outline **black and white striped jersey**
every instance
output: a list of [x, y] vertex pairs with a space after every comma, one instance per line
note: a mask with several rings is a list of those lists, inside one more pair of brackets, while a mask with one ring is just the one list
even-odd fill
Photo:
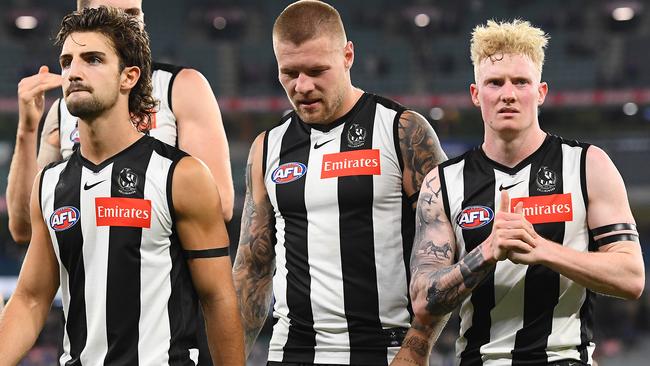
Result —
[[186, 154], [151, 137], [144, 136], [132, 145], [99, 165], [95, 165], [82, 157], [77, 148], [68, 160], [51, 164], [43, 170], [40, 183], [40, 203], [44, 221], [48, 227], [54, 251], [58, 260], [65, 322], [63, 344], [64, 352], [60, 359], [60, 365], [128, 364], [133, 365], [194, 365], [198, 355], [196, 348], [196, 321], [197, 298], [174, 226], [174, 211], [171, 195], [172, 176], [177, 163]]
[[264, 143], [263, 173], [265, 185], [275, 212], [275, 238], [276, 270], [273, 282], [275, 302], [273, 314], [275, 321], [269, 352], [269, 361], [367, 365], [387, 365], [397, 351], [410, 320], [407, 280], [407, 271], [414, 229], [414, 215], [402, 190], [402, 165], [397, 134], [398, 120], [404, 108], [389, 100], [366, 92], [349, 113], [328, 126], [309, 125], [301, 121], [295, 112], [288, 114], [278, 126], [267, 132]]
[[[176, 118], [172, 110], [171, 96], [173, 83], [176, 76], [183, 68], [178, 66], [159, 63], [152, 63], [152, 95], [159, 103], [156, 109], [155, 113], [151, 114], [151, 129], [148, 134], [172, 146], [178, 146], [177, 139], [177, 131]], [[58, 111], [60, 152], [64, 159], [71, 155], [75, 145], [79, 143], [79, 135], [77, 117], [71, 115], [67, 108], [65, 101], [61, 98]]]
[[[495, 270], [462, 304], [460, 309], [461, 323], [460, 336], [456, 345], [459, 365], [538, 365], [562, 359], [576, 359], [591, 364], [594, 347], [592, 340], [592, 302], [594, 294], [582, 286], [542, 265], [520, 265], [507, 260], [497, 263]], [[508, 189], [512, 208], [521, 201], [527, 219], [533, 224], [536, 232], [547, 239], [579, 251], [593, 250], [588, 233], [586, 210], [588, 201], [585, 178], [585, 161], [588, 145], [549, 135], [539, 149], [513, 168], [508, 168], [488, 158], [480, 147], [439, 165], [445, 211], [455, 232], [457, 257], [462, 258], [487, 238], [491, 232], [495, 210], [500, 206], [500, 190]]]

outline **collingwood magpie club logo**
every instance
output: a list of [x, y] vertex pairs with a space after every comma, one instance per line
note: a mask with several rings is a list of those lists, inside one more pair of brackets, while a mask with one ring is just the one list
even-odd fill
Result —
[[137, 190], [138, 176], [134, 173], [132, 169], [128, 168], [123, 168], [119, 174], [118, 181], [119, 187], [118, 191], [125, 195], [129, 195], [134, 194]]
[[546, 166], [542, 166], [538, 171], [536, 175], [536, 182], [537, 190], [541, 192], [550, 192], [555, 190], [556, 186], [557, 178], [557, 174]]
[[355, 123], [349, 127], [347, 135], [348, 147], [355, 148], [359, 147], [364, 145], [367, 133], [365, 128]]

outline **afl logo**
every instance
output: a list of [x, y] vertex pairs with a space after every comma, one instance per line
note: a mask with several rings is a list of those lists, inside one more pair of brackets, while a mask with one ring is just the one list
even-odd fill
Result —
[[59, 208], [53, 212], [50, 218], [50, 225], [53, 230], [58, 231], [63, 231], [68, 229], [74, 226], [78, 222], [80, 217], [80, 213], [78, 209], [74, 207], [70, 206], [66, 206]]
[[290, 162], [281, 165], [273, 171], [271, 178], [274, 183], [279, 184], [284, 184], [295, 181], [300, 178], [305, 174], [307, 169], [305, 165], [301, 163], [297, 162]]
[[492, 209], [488, 207], [484, 206], [471, 206], [462, 210], [456, 218], [456, 222], [461, 228], [466, 229], [475, 229], [486, 225], [492, 221], [494, 217], [494, 213]]

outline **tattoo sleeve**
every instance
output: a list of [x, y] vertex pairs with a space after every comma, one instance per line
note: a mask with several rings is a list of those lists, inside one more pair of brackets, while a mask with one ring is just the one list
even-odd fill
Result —
[[272, 297], [272, 277], [275, 266], [275, 256], [272, 239], [273, 210], [265, 189], [256, 185], [263, 184], [263, 180], [256, 181], [254, 176], [253, 158], [255, 147], [254, 143], [246, 169], [246, 193], [242, 218], [239, 246], [233, 269], [233, 275], [242, 317], [245, 336], [246, 353], [249, 353], [267, 317]]
[[420, 190], [424, 177], [437, 165], [447, 159], [446, 155], [442, 149], [438, 138], [432, 127], [424, 117], [412, 111], [407, 110], [399, 117], [398, 134], [400, 148], [404, 165], [404, 176], [403, 183], [405, 192], [410, 196]]
[[484, 259], [481, 250], [481, 245], [468, 254], [457, 263], [449, 267], [443, 267], [434, 272], [429, 275], [429, 280], [430, 286], [427, 291], [427, 295], [426, 299], [427, 303], [426, 307], [429, 313], [434, 316], [444, 315], [452, 311], [470, 294], [472, 290], [482, 282], [494, 267], [494, 264], [488, 264]]
[[495, 266], [484, 260], [481, 244], [456, 263], [456, 242], [453, 230], [444, 210], [437, 167], [425, 177], [418, 202], [416, 214], [416, 230], [411, 262], [412, 279], [411, 284], [411, 292], [417, 313], [418, 305], [425, 316], [419, 320], [427, 324], [434, 324], [456, 308], [486, 277]]

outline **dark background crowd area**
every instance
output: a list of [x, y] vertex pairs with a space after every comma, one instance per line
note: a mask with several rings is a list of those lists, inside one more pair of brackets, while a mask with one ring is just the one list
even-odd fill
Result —
[[[433, 125], [450, 157], [458, 155], [483, 140], [481, 115], [471, 104], [468, 90], [474, 76], [469, 54], [469, 38], [473, 27], [489, 19], [504, 20], [523, 18], [545, 30], [551, 36], [542, 78], [550, 85], [549, 97], [540, 114], [541, 127], [548, 132], [601, 146], [617, 165], [626, 183], [631, 206], [638, 225], [644, 254], [650, 250], [650, 74], [650, 1], [563, 0], [403, 0], [330, 1], [341, 13], [348, 36], [355, 44], [355, 61], [352, 71], [353, 83], [367, 91], [392, 97], [425, 116]], [[235, 0], [143, 0], [145, 18], [155, 60], [198, 68], [209, 80], [220, 105], [230, 145], [233, 175], [236, 192], [235, 216], [229, 226], [233, 254], [236, 250], [244, 191], [244, 167], [250, 144], [258, 133], [274, 125], [290, 106], [277, 79], [277, 71], [271, 43], [271, 30], [274, 17], [291, 1]], [[52, 46], [52, 39], [63, 16], [75, 8], [75, 0], [0, 0], [0, 178], [7, 176], [13, 150], [17, 120], [16, 88], [21, 78], [36, 73], [41, 64], [49, 65], [51, 70], [58, 70], [58, 49]], [[595, 306], [596, 357], [600, 365], [647, 365], [650, 358], [650, 296], [647, 289], [638, 301], [625, 301], [598, 295]], [[0, 180], [0, 290], [11, 285], [19, 271], [26, 248], [13, 242], [8, 232], [5, 197], [6, 178]], [[60, 309], [56, 304], [37, 345], [21, 365], [54, 365], [56, 361], [56, 343], [60, 336]], [[436, 345], [431, 365], [452, 365], [454, 360], [453, 349], [459, 322], [453, 316]], [[270, 329], [268, 325], [263, 331], [249, 365], [264, 365]], [[47, 94], [49, 104], [62, 93], [57, 90]], [[650, 259], [645, 255], [647, 269]]]

